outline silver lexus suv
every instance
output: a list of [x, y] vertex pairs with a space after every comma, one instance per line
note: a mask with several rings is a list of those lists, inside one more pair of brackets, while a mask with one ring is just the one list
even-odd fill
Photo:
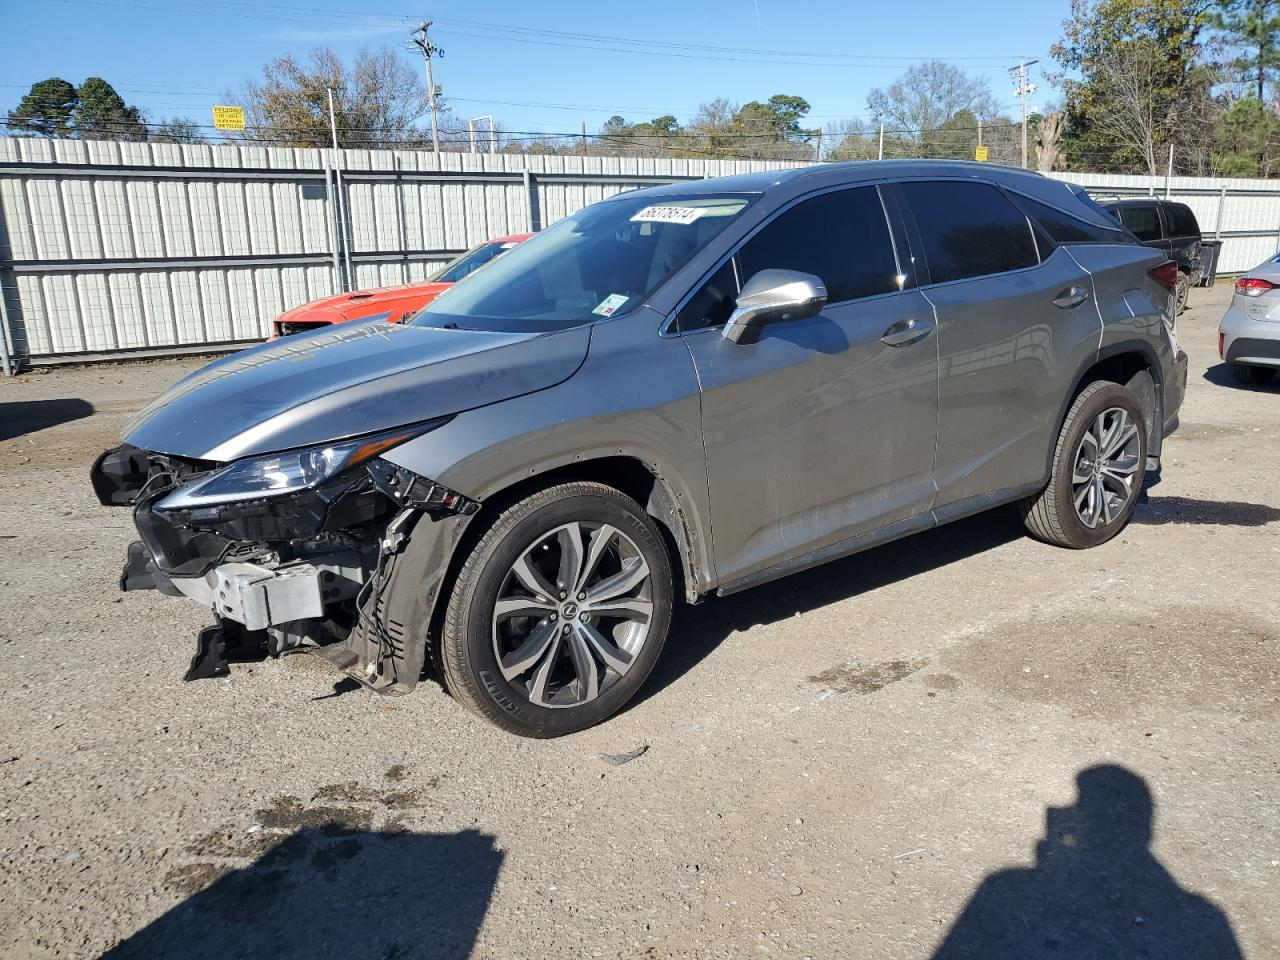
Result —
[[173, 386], [126, 427], [123, 445], [100, 457], [91, 476], [102, 503], [132, 507], [140, 540], [130, 546], [121, 586], [190, 597], [217, 618], [200, 636], [187, 678], [226, 674], [230, 660], [308, 650], [381, 694], [405, 694], [429, 671], [469, 709], [516, 734], [545, 738], [579, 730], [614, 714], [638, 692], [667, 641], [676, 602], [728, 594], [1002, 504], [1018, 504], [1034, 537], [1072, 549], [1104, 544], [1125, 525], [1183, 400], [1187, 365], [1172, 328], [1176, 265], [1141, 244], [1075, 187], [999, 165], [915, 161], [837, 164], [684, 183], [623, 194], [572, 214], [466, 279], [405, 324], [368, 321], [269, 343], [214, 363]]

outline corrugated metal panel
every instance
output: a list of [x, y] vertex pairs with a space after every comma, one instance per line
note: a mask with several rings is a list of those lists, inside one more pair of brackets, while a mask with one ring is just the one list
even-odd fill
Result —
[[[355, 284], [373, 286], [424, 280], [457, 253], [490, 237], [531, 230], [531, 206], [544, 227], [585, 205], [660, 180], [723, 175], [806, 164], [651, 158], [445, 154], [411, 151], [335, 151], [266, 147], [254, 144], [188, 145], [0, 138], [0, 288], [10, 325], [9, 340], [20, 356], [164, 347], [263, 337], [277, 313], [339, 289], [332, 251], [338, 224], [336, 191], [325, 190], [325, 174], [337, 158], [341, 168]], [[1173, 178], [1170, 193], [1191, 205], [1207, 234], [1223, 234], [1222, 271], [1243, 270], [1275, 252], [1280, 224], [1280, 187], [1274, 181]], [[1095, 194], [1164, 194], [1163, 179], [1068, 173], [1057, 177], [1079, 183]], [[533, 198], [523, 182], [526, 169], [532, 175]]]

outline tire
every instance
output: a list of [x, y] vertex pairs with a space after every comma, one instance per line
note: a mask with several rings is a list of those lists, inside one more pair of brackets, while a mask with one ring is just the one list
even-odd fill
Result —
[[1179, 315], [1186, 309], [1189, 297], [1190, 281], [1189, 276], [1179, 270], [1175, 291], [1175, 316]]
[[[475, 544], [459, 569], [442, 621], [440, 655], [446, 688], [471, 711], [512, 733], [537, 739], [561, 736], [595, 725], [621, 709], [644, 683], [660, 653], [668, 632], [674, 598], [671, 564], [661, 531], [637, 503], [610, 487], [594, 482], [573, 482], [540, 491], [504, 510]], [[565, 580], [578, 580], [580, 592]]]
[[1232, 371], [1235, 379], [1241, 384], [1260, 386], [1267, 385], [1275, 378], [1277, 370], [1273, 368], [1241, 363], [1232, 363]]
[[[1095, 547], [1113, 538], [1128, 522], [1143, 486], [1147, 452], [1147, 434], [1144, 411], [1134, 395], [1124, 387], [1111, 382], [1093, 382], [1083, 390], [1070, 407], [1055, 445], [1049, 483], [1041, 494], [1022, 503], [1023, 520], [1033, 536], [1049, 544], [1075, 549]], [[1104, 454], [1109, 444], [1125, 436], [1112, 458], [1091, 456], [1101, 435]], [[1115, 413], [1122, 412], [1128, 423], [1113, 435], [1110, 430], [1124, 422]], [[1111, 467], [1092, 467], [1098, 460]]]

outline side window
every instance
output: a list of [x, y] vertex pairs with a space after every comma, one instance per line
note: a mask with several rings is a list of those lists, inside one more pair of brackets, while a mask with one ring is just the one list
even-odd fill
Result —
[[1026, 217], [993, 185], [977, 182], [936, 181], [932, 182], [906, 182], [901, 185], [911, 207], [922, 237], [932, 282], [936, 283], [1006, 272], [1036, 265], [1039, 259], [1031, 226]]
[[1118, 243], [1129, 242], [1124, 234], [1116, 229], [1107, 229], [1099, 225], [1085, 221], [1049, 205], [1019, 194], [1016, 200], [1056, 243], [1079, 243], [1083, 242]]
[[746, 243], [738, 254], [743, 283], [760, 270], [775, 268], [795, 270], [817, 275], [827, 287], [829, 304], [899, 290], [898, 269], [883, 208], [876, 187], [858, 187], [815, 196], [787, 210]]
[[1120, 207], [1120, 220], [1141, 241], [1152, 241], [1161, 239], [1161, 228], [1157, 208], [1153, 205], [1138, 205]]
[[1189, 207], [1180, 203], [1165, 204], [1165, 213], [1170, 235], [1176, 237], [1200, 236], [1201, 232], [1197, 219]]
[[734, 308], [738, 290], [733, 261], [731, 257], [711, 276], [677, 314], [678, 329], [683, 332], [710, 327], [721, 327], [726, 323]]

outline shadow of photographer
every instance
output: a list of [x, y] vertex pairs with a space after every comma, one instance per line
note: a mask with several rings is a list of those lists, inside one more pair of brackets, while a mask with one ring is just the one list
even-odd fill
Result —
[[1086, 769], [1077, 776], [1078, 797], [1074, 807], [1046, 809], [1045, 835], [1038, 843], [1033, 867], [1000, 871], [985, 878], [934, 955], [934, 960], [1118, 960], [1122, 958], [1150, 958], [1154, 960], [1238, 960], [1243, 957], [1226, 914], [1208, 900], [1182, 888], [1151, 851], [1154, 803], [1144, 779], [1123, 767], [1106, 765]]

